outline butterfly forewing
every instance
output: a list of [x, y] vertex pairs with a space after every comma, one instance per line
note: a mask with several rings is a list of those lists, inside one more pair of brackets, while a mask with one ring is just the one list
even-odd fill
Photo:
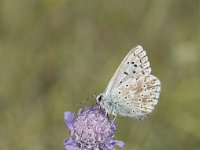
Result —
[[112, 90], [116, 88], [122, 84], [128, 79], [137, 75], [149, 75], [151, 72], [150, 64], [146, 55], [146, 53], [141, 46], [137, 46], [137, 47], [132, 49], [127, 55], [122, 62], [113, 76], [106, 89], [106, 93], [110, 93]]
[[146, 51], [140, 46], [136, 46], [138, 47], [132, 49], [127, 55], [122, 62], [113, 76], [107, 87], [105, 92], [98, 97], [102, 98], [103, 96], [103, 100], [99, 99], [101, 107], [105, 109], [108, 114], [127, 116], [133, 118], [138, 119], [142, 119], [154, 110], [156, 105], [157, 105], [161, 87], [160, 81], [155, 76], [151, 75], [151, 69], [150, 64], [146, 55]]

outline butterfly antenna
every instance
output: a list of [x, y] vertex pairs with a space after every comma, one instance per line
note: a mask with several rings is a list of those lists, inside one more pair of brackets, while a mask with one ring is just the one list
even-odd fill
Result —
[[[94, 97], [94, 100], [96, 98], [96, 94], [94, 94], [90, 96], [83, 100], [78, 104], [77, 105], [79, 106], [85, 103], [88, 104], [89, 101], [88, 100], [93, 97]], [[92, 108], [94, 105], [95, 104], [92, 104]]]
[[[88, 101], [90, 98], [94, 98], [95, 102], [96, 100], [96, 95], [97, 97], [96, 93], [92, 95], [87, 98]], [[91, 108], [96, 104], [93, 103], [91, 107]]]

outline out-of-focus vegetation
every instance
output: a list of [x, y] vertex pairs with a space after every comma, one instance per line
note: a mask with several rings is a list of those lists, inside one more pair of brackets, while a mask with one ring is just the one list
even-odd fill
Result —
[[152, 115], [143, 121], [134, 121], [127, 118], [118, 117], [116, 121], [118, 129], [116, 138], [126, 142], [125, 150], [185, 150], [189, 149], [196, 150], [200, 147], [200, 32], [200, 0], [155, 0], [149, 1], [133, 0], [97, 1], [49, 0], [20, 0], [16, 1], [0, 0], [0, 7], [0, 150], [56, 150], [63, 149], [63, 140], [69, 136], [63, 117], [63, 111], [77, 111], [81, 107], [91, 106], [95, 100], [90, 100], [89, 104], [78, 104], [84, 99], [92, 94], [102, 92], [121, 61], [131, 48], [139, 44], [145, 48], [149, 57], [153, 72], [162, 82], [162, 88], [160, 100], [158, 106]]

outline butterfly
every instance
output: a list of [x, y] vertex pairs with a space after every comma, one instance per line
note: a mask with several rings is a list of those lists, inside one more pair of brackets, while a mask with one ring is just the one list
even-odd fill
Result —
[[156, 105], [157, 105], [160, 94], [161, 88], [161, 83], [158, 78], [151, 74], [151, 69], [146, 52], [141, 46], [137, 46], [130, 51], [121, 63], [120, 65], [111, 79], [105, 91], [102, 93], [96, 96], [96, 102], [105, 110], [107, 114], [124, 116], [139, 120], [144, 118], [154, 110]]

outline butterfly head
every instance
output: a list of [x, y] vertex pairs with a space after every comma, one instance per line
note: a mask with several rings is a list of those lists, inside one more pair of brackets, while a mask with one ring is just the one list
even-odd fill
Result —
[[96, 96], [96, 103], [109, 114], [111, 114], [112, 110], [113, 110], [113, 106], [111, 100], [110, 102], [106, 94], [104, 93], [102, 93]]
[[105, 104], [106, 106], [106, 100], [107, 102], [105, 93], [100, 93], [100, 94], [96, 96], [96, 103], [102, 107], [100, 108], [106, 109]]
[[103, 98], [103, 93], [100, 94], [96, 96], [96, 100], [97, 104], [101, 105], [103, 102], [103, 100], [104, 96]]

